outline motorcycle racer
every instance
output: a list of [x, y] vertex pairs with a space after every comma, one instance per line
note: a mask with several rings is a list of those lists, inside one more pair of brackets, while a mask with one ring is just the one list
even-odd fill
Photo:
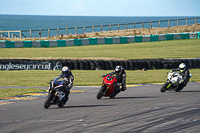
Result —
[[54, 85], [55, 81], [60, 80], [58, 79], [63, 78], [64, 82], [64, 84], [59, 86], [57, 89], [64, 89], [65, 95], [67, 99], [69, 98], [70, 90], [73, 86], [73, 83], [74, 77], [68, 66], [64, 66], [62, 69], [62, 72], [55, 78], [54, 79], [52, 82], [51, 86], [49, 87], [54, 87]]
[[189, 81], [190, 77], [191, 77], [190, 74], [189, 70], [186, 66], [186, 64], [182, 63], [178, 66], [180, 67], [176, 69], [172, 69], [173, 73], [175, 71], [179, 71], [180, 75], [182, 75], [183, 79], [182, 80], [181, 79], [179, 83], [182, 85], [184, 86], [182, 87], [185, 87]]
[[[122, 83], [122, 86], [121, 91], [126, 91], [124, 90], [128, 89], [126, 87], [126, 73], [123, 67], [121, 66], [116, 66], [114, 71], [106, 75], [110, 75], [110, 76], [115, 74], [117, 76], [115, 76], [117, 79], [117, 83]], [[119, 86], [116, 86], [115, 89], [116, 92], [119, 92], [120, 90], [119, 91]]]

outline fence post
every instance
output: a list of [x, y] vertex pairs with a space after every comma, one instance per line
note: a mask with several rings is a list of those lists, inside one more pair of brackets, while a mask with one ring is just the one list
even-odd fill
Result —
[[160, 27], [160, 19], [159, 21], [159, 29]]
[[30, 30], [30, 38], [32, 38], [32, 30]]
[[50, 38], [50, 29], [48, 29], [48, 38]]
[[57, 28], [57, 37], [59, 34], [59, 28]]
[[177, 18], [177, 29], [178, 27], [178, 22], [179, 20]]
[[142, 22], [142, 29], [144, 29], [144, 22]]
[[169, 19], [168, 21], [168, 29], [169, 27]]
[[10, 31], [8, 29], [8, 38], [10, 38]]
[[195, 25], [196, 23], [196, 16], [195, 18]]
[[83, 27], [84, 31], [84, 35], [85, 33], [85, 26]]
[[111, 32], [111, 23], [109, 26], [110, 34]]
[[92, 34], [94, 31], [94, 26], [92, 26]]
[[126, 32], [128, 29], [127, 23], [126, 22]]
[[20, 40], [22, 38], [21, 34], [22, 34], [20, 29], [19, 33], [20, 31]]
[[75, 35], [77, 35], [77, 27], [75, 27]]
[[103, 26], [103, 25], [101, 25], [101, 32], [102, 34]]
[[152, 21], [150, 22], [151, 24], [151, 30], [152, 28]]
[[187, 17], [186, 19], [186, 26], [187, 24]]
[[118, 25], [118, 33], [119, 31], [119, 23]]
[[66, 28], [66, 35], [68, 35], [68, 28]]
[[12, 38], [15, 38], [13, 36], [13, 32], [12, 34]]

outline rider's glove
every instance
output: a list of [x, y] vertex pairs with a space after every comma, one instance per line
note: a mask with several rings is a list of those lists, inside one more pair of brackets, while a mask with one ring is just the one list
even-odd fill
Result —
[[105, 77], [107, 75], [103, 75], [100, 77]]
[[184, 82], [184, 80], [180, 80], [179, 83], [180, 84]]

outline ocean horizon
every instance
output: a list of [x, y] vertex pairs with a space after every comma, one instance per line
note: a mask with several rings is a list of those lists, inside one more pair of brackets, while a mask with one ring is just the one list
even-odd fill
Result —
[[[31, 30], [36, 31], [42, 29], [46, 30], [49, 29], [54, 29], [61, 28], [65, 29], [67, 28], [71, 28], [71, 30], [69, 30], [69, 34], [73, 34], [74, 32], [73, 26], [74, 27], [79, 27], [79, 29], [80, 30], [76, 32], [79, 34], [83, 33], [83, 29], [80, 28], [80, 27], [89, 26], [110, 25], [108, 24], [120, 24], [133, 23], [146, 22], [164, 20], [172, 20], [190, 18], [199, 17], [197, 16], [62, 16], [40, 15], [12, 15], [0, 14], [0, 31], [17, 30]], [[166, 22], [160, 23], [160, 27], [166, 27]], [[194, 23], [194, 19], [186, 23], [189, 25]], [[178, 23], [174, 21], [173, 23], [170, 23], [170, 26], [174, 26]], [[185, 25], [185, 21], [179, 21], [180, 26], [181, 25]], [[145, 23], [144, 28], [149, 28], [149, 24]], [[59, 34], [66, 34], [66, 31], [62, 30]], [[91, 32], [91, 29], [87, 28], [85, 32]], [[157, 27], [158, 24], [154, 23], [152, 27]], [[95, 32], [97, 32], [101, 29], [96, 27]], [[120, 29], [125, 29], [125, 24], [124, 26], [120, 26]], [[113, 27], [112, 26], [112, 30], [116, 30], [117, 26]], [[133, 25], [129, 25], [128, 28], [133, 28]], [[141, 28], [141, 25], [137, 25], [136, 28]], [[105, 27], [104, 30], [109, 30], [109, 27]], [[32, 36], [37, 35], [38, 37], [38, 33], [31, 33], [34, 35]], [[51, 35], [56, 35], [56, 30], [53, 34]], [[198, 19], [198, 23], [200, 23], [200, 19]]]

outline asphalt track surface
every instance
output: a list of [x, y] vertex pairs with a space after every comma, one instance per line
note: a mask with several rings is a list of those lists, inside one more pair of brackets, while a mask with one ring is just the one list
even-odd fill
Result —
[[96, 95], [99, 87], [73, 87], [77, 90], [82, 90], [85, 92], [77, 93], [71, 93], [69, 101], [64, 108], [59, 108], [55, 105], [53, 105], [48, 109], [44, 109], [43, 104], [45, 99], [44, 97], [39, 99], [28, 101], [21, 101], [10, 104], [0, 105], [0, 133], [50, 133], [54, 132], [59, 133], [128, 133], [181, 133], [195, 133], [200, 132], [200, 83], [191, 83], [191, 81], [185, 89], [180, 92], [169, 92], [161, 93], [160, 90], [161, 85], [157, 85], [153, 84], [130, 87], [128, 87], [128, 90], [117, 95], [115, 99], [112, 99], [105, 97], [99, 100], [96, 99]]

